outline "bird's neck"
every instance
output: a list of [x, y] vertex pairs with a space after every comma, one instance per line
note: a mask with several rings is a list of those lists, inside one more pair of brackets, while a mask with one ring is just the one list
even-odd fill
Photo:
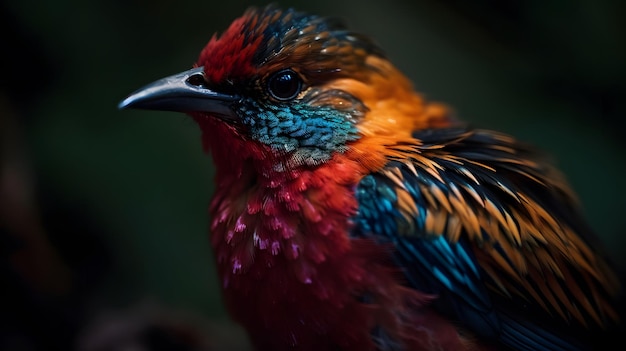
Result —
[[[268, 170], [254, 152], [242, 146], [231, 145], [227, 150], [222, 149], [212, 150], [217, 170], [217, 186], [210, 210], [212, 219], [211, 238], [226, 303], [235, 319], [249, 330], [254, 343], [261, 349], [274, 349], [279, 345], [294, 343], [316, 346], [323, 350], [347, 337], [338, 325], [348, 325], [353, 327], [351, 338], [358, 334], [363, 346], [370, 342], [366, 335], [371, 327], [365, 308], [358, 306], [351, 293], [361, 290], [369, 265], [365, 257], [382, 257], [384, 251], [372, 243], [356, 249], [348, 234], [352, 225], [349, 219], [356, 213], [357, 205], [354, 195], [354, 186], [362, 175], [362, 166], [341, 155], [314, 169], [298, 169], [288, 173], [264, 173]], [[311, 328], [315, 326], [331, 330], [326, 338], [319, 339], [319, 332]], [[237, 157], [246, 156], [245, 162], [232, 163], [233, 152], [237, 152]], [[335, 313], [340, 306], [346, 308], [345, 313]], [[271, 331], [263, 326], [273, 326]], [[384, 269], [378, 266], [370, 269]], [[386, 271], [382, 276], [390, 276]]]
[[[356, 186], [364, 175], [381, 169], [388, 160], [386, 146], [392, 141], [391, 134], [377, 134], [376, 127], [381, 130], [398, 126], [394, 121], [369, 124], [361, 139], [352, 143], [346, 152], [336, 154], [324, 164], [278, 172], [272, 164], [277, 156], [262, 146], [242, 139], [231, 126], [216, 121], [205, 128], [205, 146], [211, 151], [216, 168], [216, 189], [211, 205], [211, 240], [226, 304], [235, 320], [247, 329], [257, 349], [284, 349], [285, 345], [300, 345], [301, 350], [333, 349], [340, 345], [350, 345], [349, 350], [373, 350], [375, 346], [369, 334], [376, 328], [383, 327], [392, 338], [399, 340], [406, 338], [404, 330], [407, 326], [432, 324], [437, 319], [424, 312], [416, 319], [401, 313], [408, 308], [421, 310], [430, 297], [403, 287], [390, 264], [389, 249], [370, 240], [351, 237], [352, 219], [359, 209], [355, 194]], [[452, 327], [444, 324], [441, 329], [455, 331]], [[420, 350], [428, 348], [420, 344], [414, 348]], [[408, 135], [395, 140], [403, 142]]]
[[[369, 239], [351, 237], [352, 218], [358, 210], [354, 186], [370, 168], [384, 164], [375, 151], [356, 147], [343, 154], [337, 154], [328, 162], [312, 170], [298, 170], [298, 176], [274, 181], [259, 172], [252, 159], [230, 174], [220, 171], [218, 163], [217, 187], [211, 206], [211, 239], [226, 304], [235, 320], [247, 329], [256, 349], [285, 350], [287, 345], [297, 345], [299, 351], [337, 349], [340, 344], [344, 350], [376, 350], [371, 334], [377, 328], [385, 329], [389, 337], [416, 350], [428, 350], [428, 344], [406, 339], [405, 329], [418, 325], [436, 325], [454, 340], [455, 330], [424, 309], [430, 297], [402, 286], [397, 272], [390, 264], [390, 248], [380, 245]], [[409, 309], [422, 312], [416, 317], [402, 313]]]
[[[229, 137], [234, 131], [221, 130], [220, 142], [209, 145], [216, 168], [216, 188], [211, 208], [213, 245], [216, 253], [228, 256], [219, 262], [226, 276], [244, 274], [263, 256], [272, 262], [281, 259], [298, 261], [299, 256], [315, 257], [320, 260], [331, 251], [328, 245], [332, 246], [333, 254], [347, 250], [349, 243], [348, 232], [351, 225], [349, 219], [356, 213], [357, 205], [354, 194], [355, 187], [365, 171], [362, 164], [344, 154], [337, 154], [330, 161], [315, 167], [305, 166], [287, 169], [275, 166], [282, 158], [265, 146], [241, 140], [238, 136]], [[316, 248], [310, 241], [319, 242], [322, 247]]]

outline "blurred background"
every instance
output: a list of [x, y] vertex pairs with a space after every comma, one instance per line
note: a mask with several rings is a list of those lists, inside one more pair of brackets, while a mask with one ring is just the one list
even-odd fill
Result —
[[[253, 2], [235, 1], [154, 0], [30, 1], [7, 0], [0, 3], [0, 41], [3, 64], [0, 99], [0, 350], [246, 350], [245, 336], [229, 321], [221, 302], [208, 239], [207, 209], [212, 189], [213, 170], [210, 158], [202, 152], [199, 131], [191, 119], [177, 113], [116, 110], [118, 102], [135, 89], [156, 79], [189, 68], [213, 33], [222, 31]], [[545, 149], [563, 170], [580, 197], [585, 213], [619, 266], [626, 267], [626, 182], [622, 179], [626, 173], [626, 112], [626, 5], [618, 0], [542, 1], [451, 0], [317, 1], [277, 1], [278, 5], [344, 18], [353, 29], [374, 36], [390, 57], [428, 98], [450, 104], [461, 118], [477, 126], [505, 131]]]

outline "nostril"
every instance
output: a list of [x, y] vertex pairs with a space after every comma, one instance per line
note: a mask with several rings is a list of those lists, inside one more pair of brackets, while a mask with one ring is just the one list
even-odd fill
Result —
[[191, 75], [188, 79], [187, 77], [187, 83], [198, 87], [206, 87], [206, 80], [204, 79], [204, 75], [200, 73], [199, 73]]

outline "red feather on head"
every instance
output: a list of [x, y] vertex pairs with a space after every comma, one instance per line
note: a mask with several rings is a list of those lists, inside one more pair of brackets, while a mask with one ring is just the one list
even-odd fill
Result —
[[215, 33], [200, 54], [196, 66], [205, 66], [204, 72], [206, 80], [212, 83], [218, 84], [232, 78], [247, 77], [253, 75], [256, 69], [253, 63], [253, 58], [263, 38], [262, 33], [263, 28], [254, 27], [257, 21], [257, 17], [248, 12], [241, 17], [235, 20], [225, 32], [219, 38]]

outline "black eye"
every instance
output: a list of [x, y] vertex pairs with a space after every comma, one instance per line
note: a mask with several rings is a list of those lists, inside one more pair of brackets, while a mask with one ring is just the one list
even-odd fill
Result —
[[275, 99], [283, 101], [292, 100], [300, 93], [302, 86], [302, 82], [297, 73], [289, 69], [286, 69], [275, 73], [270, 77], [267, 88], [269, 92]]

